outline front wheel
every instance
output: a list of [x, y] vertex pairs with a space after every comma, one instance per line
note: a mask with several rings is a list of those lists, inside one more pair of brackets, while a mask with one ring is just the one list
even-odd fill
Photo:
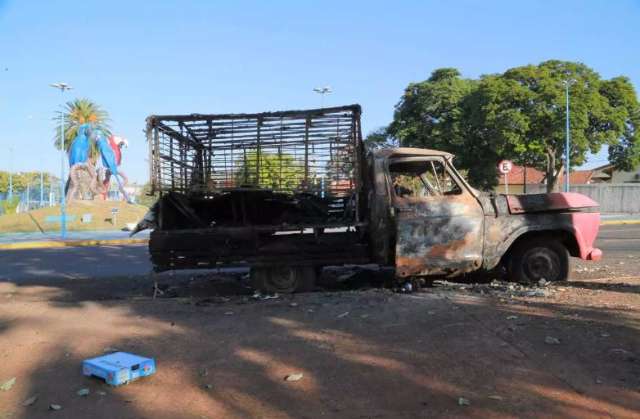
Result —
[[529, 239], [524, 239], [514, 248], [508, 264], [508, 274], [510, 279], [522, 283], [536, 283], [541, 280], [550, 281], [565, 281], [569, 278], [570, 270], [570, 258], [567, 248], [560, 242], [552, 238], [543, 236]]

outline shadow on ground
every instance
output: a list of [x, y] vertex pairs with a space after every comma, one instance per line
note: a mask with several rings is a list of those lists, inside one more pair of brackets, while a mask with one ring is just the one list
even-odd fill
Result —
[[[63, 280], [52, 286], [50, 281], [0, 282], [0, 356], [3, 360], [3, 375], [18, 377], [16, 386], [0, 396], [0, 413], [13, 418], [61, 417], [80, 418], [324, 417], [598, 417], [602, 416], [633, 417], [640, 408], [640, 363], [635, 354], [640, 353], [639, 314], [637, 309], [622, 310], [553, 303], [545, 299], [530, 301], [509, 301], [433, 289], [407, 296], [380, 289], [309, 293], [255, 301], [245, 283], [234, 275], [223, 277], [175, 277], [174, 298], [150, 299], [151, 287], [148, 277], [116, 278], [107, 281]], [[81, 360], [102, 353], [105, 348], [115, 348], [157, 358], [157, 375], [116, 389], [81, 375]], [[283, 377], [301, 371], [302, 380], [288, 383]], [[21, 402], [34, 394], [39, 398], [32, 406], [21, 406]], [[76, 390], [86, 387], [92, 389], [89, 397], [77, 397]], [[63, 406], [59, 413], [46, 410], [52, 402]], [[560, 344], [545, 344], [546, 336], [557, 338]]]

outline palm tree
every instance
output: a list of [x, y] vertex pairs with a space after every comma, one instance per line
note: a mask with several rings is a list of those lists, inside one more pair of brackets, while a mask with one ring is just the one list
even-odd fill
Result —
[[[57, 149], [60, 149], [60, 115], [63, 115], [65, 127], [65, 137], [64, 142], [65, 150], [68, 151], [73, 140], [77, 134], [78, 127], [82, 124], [87, 123], [91, 123], [94, 130], [101, 130], [108, 136], [110, 133], [109, 118], [108, 113], [95, 103], [88, 99], [83, 98], [74, 100], [66, 103], [63, 110], [57, 112], [58, 115], [54, 118], [57, 123], [54, 144]], [[97, 155], [97, 150], [95, 144], [92, 144], [91, 153], [92, 159]]]

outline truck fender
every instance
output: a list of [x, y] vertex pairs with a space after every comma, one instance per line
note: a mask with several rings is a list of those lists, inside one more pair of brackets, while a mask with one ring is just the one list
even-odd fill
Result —
[[516, 240], [528, 233], [535, 232], [543, 233], [547, 232], [551, 233], [561, 231], [569, 234], [576, 242], [580, 254], [574, 254], [573, 249], [569, 249], [573, 256], [578, 256], [582, 257], [582, 251], [580, 244], [582, 242], [579, 231], [574, 228], [571, 224], [565, 223], [560, 224], [555, 224], [536, 226], [523, 226], [517, 229], [508, 236], [506, 240], [504, 240], [498, 248], [497, 254], [500, 255], [500, 259], [506, 255]]

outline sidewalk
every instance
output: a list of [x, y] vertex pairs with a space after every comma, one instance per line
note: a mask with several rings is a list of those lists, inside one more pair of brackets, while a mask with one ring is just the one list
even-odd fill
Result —
[[149, 236], [149, 231], [143, 231], [138, 233], [133, 237], [129, 237], [129, 231], [73, 231], [67, 233], [66, 239], [62, 240], [59, 233], [42, 233], [38, 232], [28, 233], [12, 233], [0, 234], [0, 250], [18, 249], [39, 248], [69, 247], [82, 246], [116, 245], [131, 244], [138, 244], [147, 243]]

